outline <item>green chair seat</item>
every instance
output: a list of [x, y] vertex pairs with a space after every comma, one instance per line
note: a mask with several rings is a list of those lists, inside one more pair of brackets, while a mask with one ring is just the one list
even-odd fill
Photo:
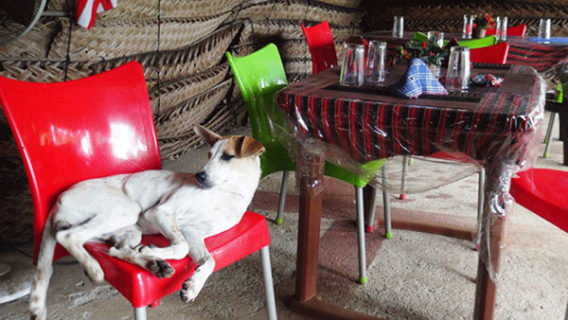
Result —
[[497, 39], [495, 35], [491, 35], [483, 38], [478, 39], [474, 39], [462, 40], [458, 41], [459, 46], [468, 47], [471, 49], [481, 48], [491, 46], [497, 44]]
[[[481, 48], [491, 46], [497, 44], [498, 41], [495, 35], [491, 35], [486, 37], [478, 39], [474, 39], [460, 40], [458, 42], [459, 46], [468, 47], [471, 49]], [[420, 32], [415, 32], [412, 39], [424, 42], [428, 40], [427, 34]], [[450, 41], [446, 40], [444, 42], [444, 46]]]

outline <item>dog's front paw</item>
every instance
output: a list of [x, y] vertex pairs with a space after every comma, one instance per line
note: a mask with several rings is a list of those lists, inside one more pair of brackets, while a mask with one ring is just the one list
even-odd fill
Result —
[[191, 279], [189, 279], [184, 282], [181, 290], [180, 291], [180, 296], [183, 302], [193, 302], [199, 293], [201, 289], [200, 287], [196, 285], [194, 281]]
[[149, 270], [159, 278], [168, 278], [172, 276], [175, 272], [175, 270], [169, 263], [164, 260], [153, 260], [148, 262], [147, 267]]

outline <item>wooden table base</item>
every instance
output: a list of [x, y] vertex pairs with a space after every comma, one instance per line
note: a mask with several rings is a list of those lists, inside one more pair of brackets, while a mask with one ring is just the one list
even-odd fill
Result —
[[[401, 229], [406, 230], [429, 233], [435, 234], [468, 240], [472, 240], [475, 232], [477, 232], [475, 223], [471, 224], [460, 224], [443, 221], [439, 218], [437, 219], [431, 214], [425, 214], [421, 212], [406, 212], [402, 214], [391, 215], [391, 221], [394, 232]], [[366, 186], [364, 189], [365, 220], [368, 221], [370, 216], [375, 216], [372, 213], [375, 209], [377, 193], [377, 189], [371, 186]], [[378, 226], [384, 226], [384, 216], [378, 216]], [[437, 216], [441, 217], [442, 215]]]
[[317, 319], [336, 320], [384, 320], [384, 318], [374, 317], [351, 310], [347, 310], [340, 306], [324, 300], [320, 296], [316, 296], [306, 301], [300, 301], [294, 297], [291, 297], [287, 302], [287, 306], [292, 310], [300, 314]]

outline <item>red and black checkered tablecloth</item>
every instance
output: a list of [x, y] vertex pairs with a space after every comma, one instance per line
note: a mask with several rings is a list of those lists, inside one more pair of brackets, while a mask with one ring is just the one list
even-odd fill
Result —
[[522, 37], [510, 37], [507, 41], [509, 44], [509, 50], [506, 63], [511, 64], [526, 65], [534, 68], [539, 72], [544, 72], [558, 65], [558, 64], [567, 62], [568, 58], [568, 45], [539, 44]]
[[[383, 88], [346, 88], [338, 85], [338, 69], [333, 69], [310, 77], [292, 85], [277, 94], [278, 105], [288, 115], [297, 136], [314, 138], [341, 148], [357, 161], [361, 162], [398, 155], [430, 155], [438, 151], [462, 153], [477, 161], [492, 161], [496, 158], [517, 161], [525, 159], [536, 139], [536, 131], [542, 117], [543, 95], [540, 77], [533, 69], [515, 65], [508, 70], [477, 70], [481, 72], [502, 73], [504, 80], [502, 87], [488, 89], [482, 88], [466, 94], [460, 93], [447, 96], [427, 96], [412, 100], [395, 97]], [[392, 71], [389, 78], [397, 78], [397, 71]]]

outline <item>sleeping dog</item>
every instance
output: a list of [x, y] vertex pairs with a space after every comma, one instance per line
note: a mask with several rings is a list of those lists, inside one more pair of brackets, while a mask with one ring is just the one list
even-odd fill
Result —
[[[96, 283], [104, 281], [104, 274], [99, 263], [82, 247], [86, 242], [92, 240], [110, 241], [114, 245], [109, 249], [109, 254], [143, 267], [160, 277], [170, 277], [175, 270], [164, 260], [184, 258], [187, 254], [199, 265], [194, 274], [186, 280], [181, 291], [181, 297], [186, 302], [195, 299], [215, 267], [215, 262], [204, 244], [204, 239], [231, 228], [240, 221], [258, 186], [261, 173], [259, 157], [265, 150], [261, 143], [248, 136], [234, 136], [222, 137], [203, 127], [197, 126], [195, 130], [211, 147], [208, 161], [201, 172], [194, 175], [199, 185], [193, 185], [193, 175], [163, 170], [151, 170], [130, 174], [123, 174], [79, 182], [61, 194], [45, 224], [36, 272], [30, 298], [31, 319], [46, 319], [45, 301], [52, 268], [55, 244], [59, 243], [83, 266], [86, 273]], [[170, 246], [161, 248], [140, 245], [142, 234], [161, 234], [170, 241]]]

